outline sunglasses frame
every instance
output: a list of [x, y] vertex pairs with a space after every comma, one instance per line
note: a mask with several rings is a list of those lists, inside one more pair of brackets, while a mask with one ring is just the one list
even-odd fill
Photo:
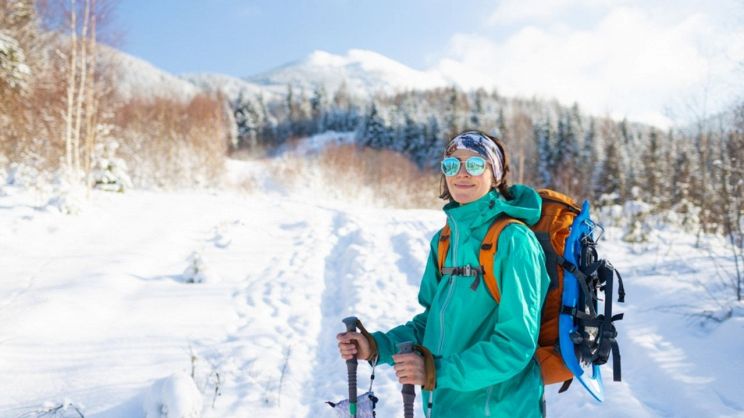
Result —
[[[451, 156], [445, 158], [441, 161], [440, 166], [442, 173], [447, 177], [452, 177], [457, 175], [460, 171], [463, 165], [467, 173], [472, 176], [480, 176], [485, 172], [488, 162], [486, 159], [480, 156], [473, 156], [469, 157], [464, 161], [462, 161], [458, 158]], [[468, 166], [468, 162], [475, 159], [483, 162], [481, 171], [477, 172], [473, 172]], [[456, 161], [457, 163], [456, 169], [453, 174], [448, 175], [445, 169], [445, 161]], [[475, 171], [479, 168], [474, 168]]]

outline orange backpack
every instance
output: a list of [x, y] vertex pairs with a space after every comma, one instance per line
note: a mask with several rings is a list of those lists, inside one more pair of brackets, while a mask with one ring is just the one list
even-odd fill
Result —
[[[550, 286], [542, 310], [541, 325], [535, 357], [540, 365], [545, 385], [564, 382], [561, 392], [565, 391], [575, 375], [566, 365], [559, 349], [559, 316], [562, 311], [562, 299], [564, 283], [564, 269], [569, 268], [576, 274], [586, 278], [578, 269], [566, 263], [562, 256], [574, 220], [580, 212], [580, 207], [569, 197], [553, 190], [543, 189], [538, 191], [542, 199], [542, 210], [540, 220], [530, 228], [534, 232], [544, 251], [546, 267], [550, 277]], [[479, 256], [480, 272], [487, 288], [496, 302], [500, 302], [501, 296], [497, 281], [494, 275], [494, 258], [497, 248], [499, 235], [505, 227], [513, 223], [524, 223], [516, 219], [505, 216], [496, 219], [490, 227], [481, 245]], [[456, 268], [445, 268], [443, 264], [450, 244], [450, 228], [446, 224], [440, 234], [437, 257], [440, 274], [463, 274]], [[620, 363], [614, 336], [608, 339], [608, 344], [613, 344], [613, 361], [615, 368], [615, 381], [620, 379]], [[620, 280], [620, 297], [624, 300], [624, 290]], [[594, 364], [603, 364], [602, 360], [596, 360]], [[609, 351], [605, 353], [604, 363], [607, 359]], [[594, 285], [599, 288], [598, 280]], [[622, 314], [613, 319], [620, 319]]]

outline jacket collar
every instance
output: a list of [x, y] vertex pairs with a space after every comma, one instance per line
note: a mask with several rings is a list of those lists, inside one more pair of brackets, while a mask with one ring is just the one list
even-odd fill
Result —
[[456, 202], [450, 202], [443, 208], [449, 219], [455, 222], [460, 226], [473, 228], [490, 221], [499, 214], [503, 212], [503, 205], [504, 199], [497, 190], [493, 190], [480, 198], [472, 202], [462, 205]]

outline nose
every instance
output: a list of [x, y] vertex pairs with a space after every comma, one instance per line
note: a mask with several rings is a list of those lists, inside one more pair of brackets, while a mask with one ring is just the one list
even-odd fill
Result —
[[464, 163], [462, 163], [459, 168], [458, 172], [455, 177], [470, 177], [470, 175], [467, 171]]

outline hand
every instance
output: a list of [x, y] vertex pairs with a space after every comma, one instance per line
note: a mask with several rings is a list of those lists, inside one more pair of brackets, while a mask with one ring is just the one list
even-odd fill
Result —
[[340, 353], [343, 359], [348, 360], [355, 358], [362, 360], [366, 360], [371, 356], [371, 351], [369, 341], [361, 333], [353, 332], [344, 332], [346, 333], [341, 333], [336, 336]]
[[402, 384], [406, 384], [425, 385], [426, 381], [426, 375], [424, 358], [416, 353], [406, 353], [393, 355], [394, 364], [394, 368], [399, 381]]

